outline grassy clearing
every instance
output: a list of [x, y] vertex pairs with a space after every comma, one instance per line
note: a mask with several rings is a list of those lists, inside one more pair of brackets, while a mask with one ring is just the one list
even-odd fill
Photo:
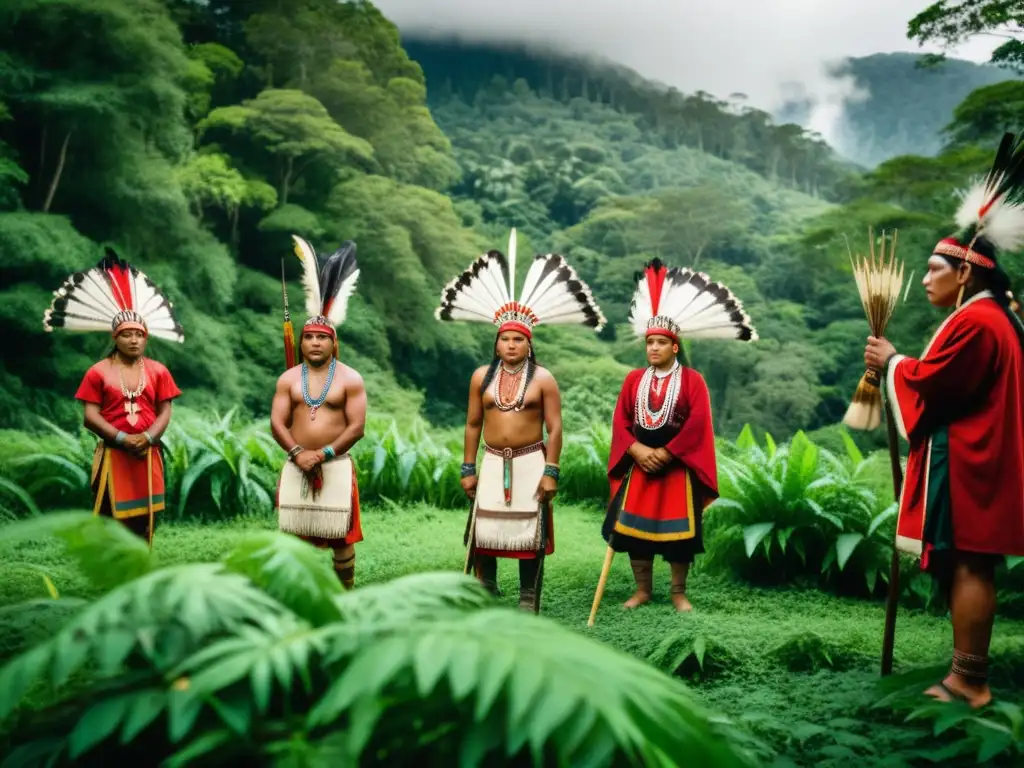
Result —
[[[855, 758], [879, 766], [882, 756], [927, 739], [929, 725], [903, 722], [891, 709], [868, 711], [875, 700], [884, 610], [883, 604], [837, 597], [815, 590], [750, 588], [696, 572], [691, 577], [690, 596], [696, 610], [692, 615], [675, 614], [668, 599], [668, 565], [658, 561], [655, 574], [656, 603], [628, 613], [619, 608], [632, 592], [632, 578], [626, 556], [616, 557], [595, 628], [587, 630], [586, 623], [605, 548], [599, 533], [600, 509], [566, 506], [556, 509], [556, 553], [547, 562], [543, 610], [547, 616], [688, 679], [709, 706], [743, 723], [776, 754], [774, 764], [823, 765]], [[364, 584], [427, 570], [458, 570], [463, 562], [464, 513], [418, 505], [406, 509], [373, 505], [364, 512], [365, 541], [357, 546], [357, 583]], [[0, 584], [0, 605], [49, 597], [45, 573], [63, 598], [88, 595], [87, 585], [74, 566], [62, 560], [59, 544], [45, 541], [0, 550], [0, 564], [6, 577]], [[213, 560], [221, 556], [245, 530], [276, 528], [275, 519], [267, 517], [204, 525], [168, 524], [159, 528], [154, 548], [163, 564]], [[946, 663], [953, 636], [948, 619], [902, 609], [897, 625], [896, 671]], [[1017, 701], [1024, 686], [1023, 622], [999, 618], [993, 650], [1000, 697]], [[43, 623], [25, 624], [22, 617], [17, 627], [8, 623], [0, 635], [0, 651], [4, 656], [49, 631]], [[505, 603], [512, 608], [517, 601], [518, 575], [514, 561], [499, 561], [499, 579]]]

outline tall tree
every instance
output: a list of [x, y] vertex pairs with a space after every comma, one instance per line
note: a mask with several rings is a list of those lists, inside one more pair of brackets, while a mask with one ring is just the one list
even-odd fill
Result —
[[[1024, 73], [1024, 5], [1018, 0], [938, 0], [911, 19], [908, 25], [908, 38], [920, 43], [937, 42], [948, 49], [978, 35], [991, 36], [1005, 41], [992, 52], [991, 61]], [[928, 56], [927, 63], [936, 63], [944, 58], [944, 54]]]

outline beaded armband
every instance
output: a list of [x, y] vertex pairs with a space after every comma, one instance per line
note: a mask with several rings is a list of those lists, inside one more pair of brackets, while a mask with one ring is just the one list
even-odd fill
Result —
[[543, 472], [544, 476], [550, 477], [557, 481], [559, 480], [560, 474], [560, 470], [558, 465], [552, 464], [546, 464]]
[[460, 473], [462, 478], [470, 477], [476, 475], [476, 470], [475, 463], [462, 463]]
[[326, 446], [321, 449], [328, 460], [335, 458], [335, 453], [333, 447], [329, 445]]

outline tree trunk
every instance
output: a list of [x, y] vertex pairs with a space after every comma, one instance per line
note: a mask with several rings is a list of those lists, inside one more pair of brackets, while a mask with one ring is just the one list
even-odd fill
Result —
[[51, 206], [61, 178], [66, 159], [67, 151], [72, 132], [69, 130], [66, 134], [61, 147], [57, 166], [54, 172], [42, 210], [45, 213], [49, 212]]
[[280, 193], [280, 200], [282, 206], [288, 203], [288, 192], [289, 192], [293, 169], [294, 158], [290, 155], [287, 159], [284, 173], [282, 179]]

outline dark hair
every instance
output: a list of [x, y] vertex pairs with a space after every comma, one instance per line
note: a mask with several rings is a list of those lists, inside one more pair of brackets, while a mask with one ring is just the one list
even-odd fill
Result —
[[[496, 336], [494, 344], [494, 356], [486, 372], [482, 382], [480, 391], [482, 395], [491, 383], [496, 373], [497, 368], [501, 361], [497, 351], [497, 344], [500, 339], [500, 331]], [[532, 340], [528, 339], [528, 359], [531, 365], [528, 367], [526, 384], [523, 391], [526, 392], [535, 374], [537, 363]]]
[[[971, 275], [981, 284], [978, 290], [988, 289], [993, 293], [993, 297], [996, 302], [1003, 310], [1015, 331], [1022, 350], [1024, 350], [1024, 324], [1011, 306], [1013, 299], [1011, 289], [1011, 280], [998, 264], [994, 247], [985, 237], [978, 237], [971, 246], [972, 250], [993, 260], [997, 265], [993, 268], [978, 267], [972, 264]], [[965, 262], [960, 259], [942, 254], [937, 254], [953, 267], [958, 268]]]

